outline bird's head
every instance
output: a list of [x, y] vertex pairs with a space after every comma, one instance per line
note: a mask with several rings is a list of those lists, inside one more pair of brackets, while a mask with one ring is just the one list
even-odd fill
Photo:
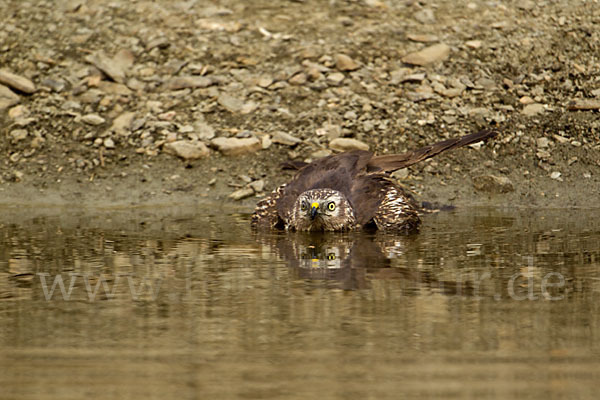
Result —
[[355, 223], [355, 217], [353, 208], [347, 199], [341, 192], [330, 189], [314, 189], [303, 192], [299, 195], [294, 205], [292, 212], [291, 225], [295, 230], [302, 231], [337, 231], [347, 229], [351, 229]]

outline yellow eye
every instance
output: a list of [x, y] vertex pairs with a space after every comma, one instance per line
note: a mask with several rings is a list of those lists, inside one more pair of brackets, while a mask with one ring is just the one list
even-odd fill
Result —
[[329, 253], [327, 257], [328, 260], [335, 260], [336, 258], [335, 254], [333, 253]]
[[301, 204], [301, 211], [306, 211], [308, 207], [306, 202], [303, 201]]
[[335, 203], [333, 202], [329, 202], [327, 206], [330, 211], [334, 211], [336, 207]]

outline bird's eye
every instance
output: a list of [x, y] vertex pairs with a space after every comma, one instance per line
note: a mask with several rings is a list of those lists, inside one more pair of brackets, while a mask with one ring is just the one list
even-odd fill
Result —
[[335, 203], [332, 201], [333, 202], [329, 202], [327, 207], [330, 211], [334, 211], [336, 207]]
[[306, 211], [308, 207], [307, 203], [304, 200], [301, 204], [301, 211]]

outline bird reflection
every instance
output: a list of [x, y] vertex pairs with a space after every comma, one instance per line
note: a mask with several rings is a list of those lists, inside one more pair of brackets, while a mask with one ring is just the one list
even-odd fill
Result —
[[326, 280], [340, 283], [343, 289], [358, 289], [367, 287], [368, 277], [376, 276], [397, 277], [415, 279], [416, 272], [408, 268], [391, 267], [391, 259], [403, 254], [404, 248], [413, 241], [409, 236], [388, 236], [378, 233], [371, 234], [354, 232], [350, 233], [320, 233], [286, 232], [287, 233], [261, 235], [257, 233], [256, 237], [258, 241], [269, 246], [277, 255], [288, 262], [293, 274], [300, 279]]

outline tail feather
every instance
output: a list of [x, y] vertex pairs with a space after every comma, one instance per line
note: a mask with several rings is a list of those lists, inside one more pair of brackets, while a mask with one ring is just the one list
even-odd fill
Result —
[[461, 147], [494, 137], [499, 133], [494, 130], [479, 130], [481, 131], [458, 138], [452, 138], [408, 152], [401, 154], [378, 156], [373, 157], [369, 162], [367, 166], [368, 171], [379, 171], [390, 172], [410, 166], [424, 160], [435, 156], [447, 150]]

